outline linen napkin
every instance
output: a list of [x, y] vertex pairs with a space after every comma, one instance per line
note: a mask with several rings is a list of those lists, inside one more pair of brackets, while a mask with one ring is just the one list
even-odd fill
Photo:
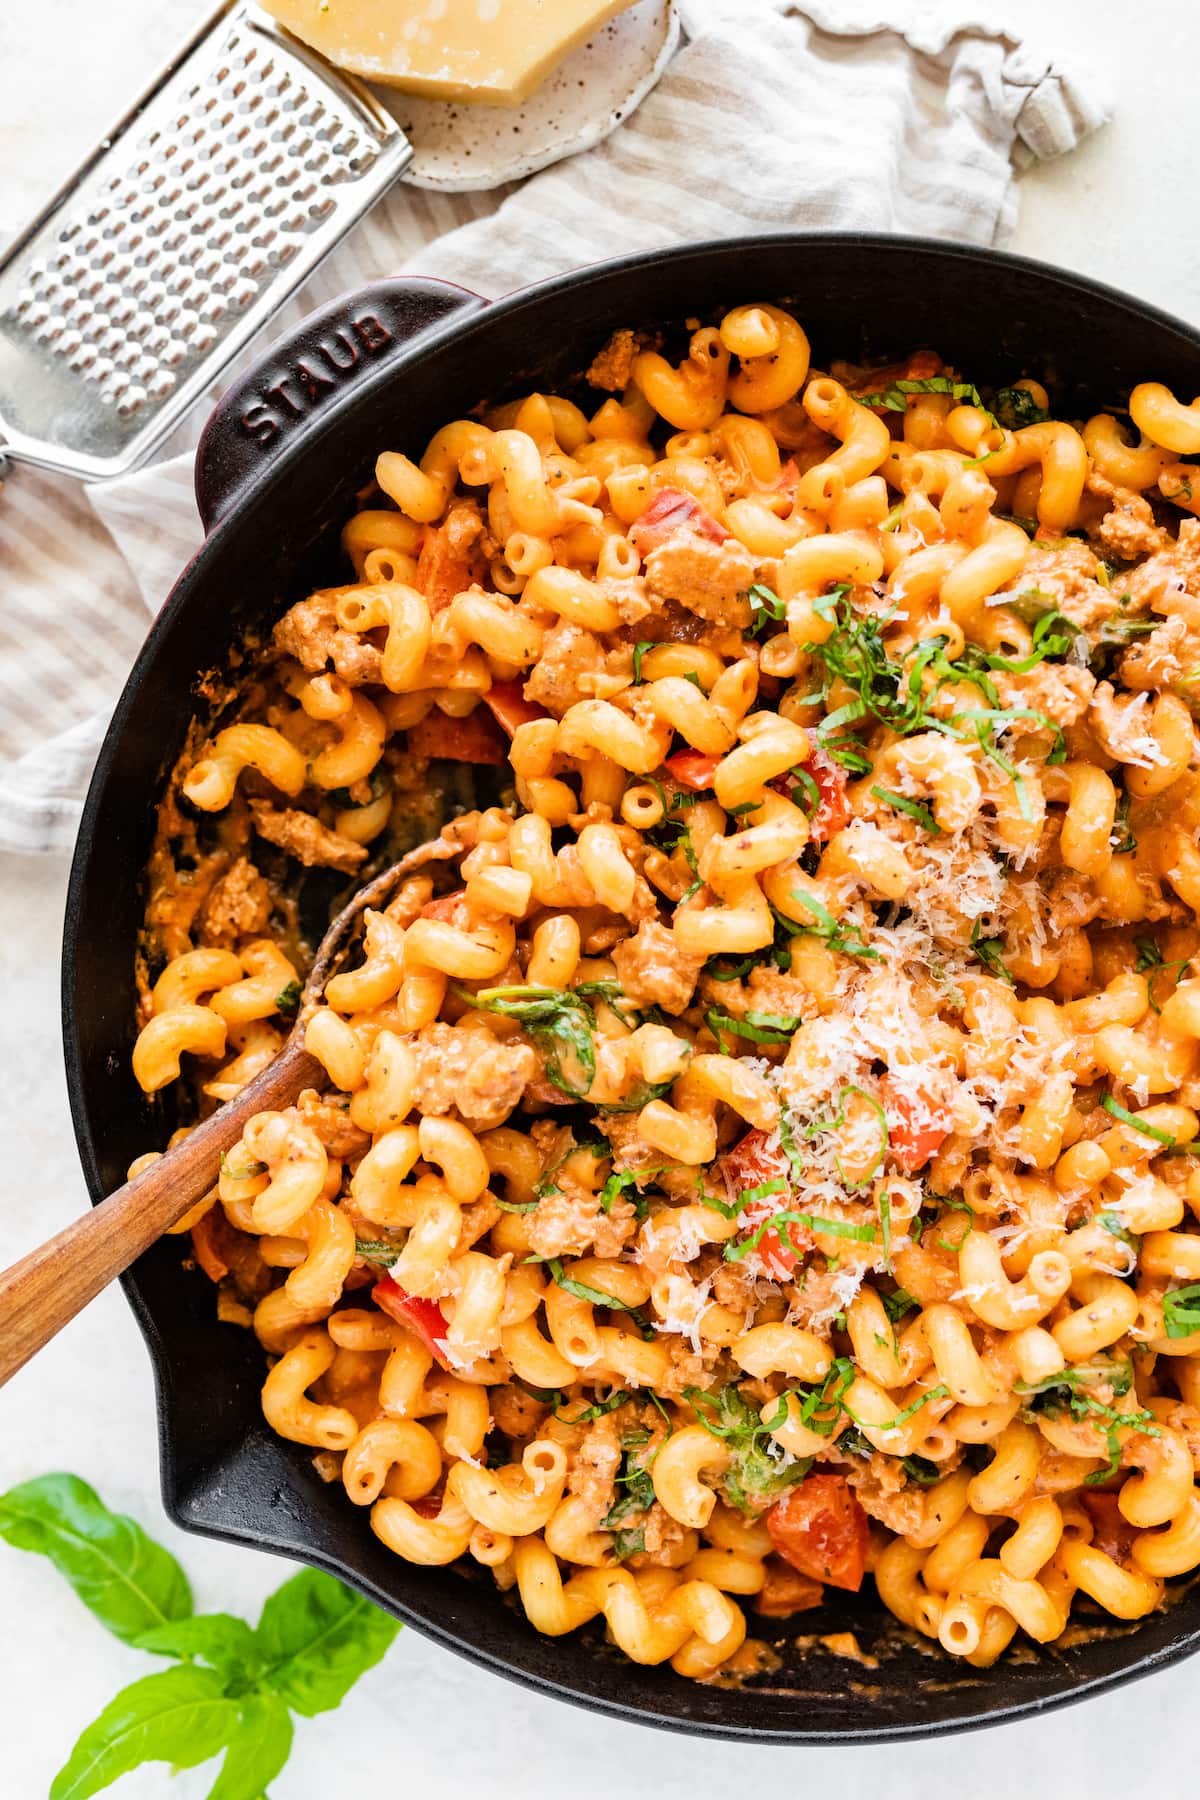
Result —
[[[1067, 152], [1108, 116], [1094, 78], [1072, 71], [1012, 34], [947, 5], [883, 0], [678, 0], [685, 38], [655, 91], [605, 142], [508, 190], [449, 196], [397, 186], [333, 255], [274, 327], [365, 280], [400, 269], [448, 278], [491, 298], [579, 265], [635, 250], [762, 230], [859, 228], [931, 235], [986, 245], [1007, 238], [1015, 222], [1014, 172], [1028, 162]], [[0, 495], [0, 850], [43, 853], [70, 847], [104, 726], [151, 618], [202, 537], [192, 494], [190, 448], [200, 427], [196, 419], [169, 446], [178, 454], [134, 475], [86, 489], [38, 471], [16, 470]]]

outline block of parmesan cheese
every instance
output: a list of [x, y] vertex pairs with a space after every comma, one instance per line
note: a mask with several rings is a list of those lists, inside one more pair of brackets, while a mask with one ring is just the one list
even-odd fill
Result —
[[515, 106], [525, 99], [574, 47], [630, 4], [630, 0], [263, 0], [266, 9], [287, 29], [339, 67], [365, 78], [434, 98]]

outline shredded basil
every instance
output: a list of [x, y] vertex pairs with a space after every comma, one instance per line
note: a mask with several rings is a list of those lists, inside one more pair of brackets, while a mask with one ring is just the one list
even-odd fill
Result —
[[786, 1102], [781, 1100], [779, 1127], [780, 1140], [793, 1180], [798, 1184], [804, 1180], [804, 1164], [795, 1137], [795, 1123]]
[[1015, 979], [1002, 958], [1003, 940], [999, 938], [983, 938], [981, 921], [977, 919], [973, 926], [970, 938], [970, 948], [978, 960], [995, 976], [1015, 988]]
[[647, 652], [657, 647], [655, 641], [640, 641], [635, 644], [633, 652], [633, 684], [640, 684], [642, 680], [641, 670], [643, 658]]
[[715, 1008], [709, 1008], [705, 1014], [706, 1023], [723, 1050], [722, 1034], [743, 1038], [759, 1044], [772, 1045], [786, 1043], [802, 1021], [798, 1015], [781, 1015], [748, 1011], [739, 1019]]
[[937, 1464], [922, 1456], [915, 1454], [902, 1458], [901, 1466], [907, 1476], [917, 1485], [923, 1487], [930, 1487], [940, 1481], [943, 1472]]
[[881, 960], [880, 953], [868, 946], [857, 931], [838, 922], [818, 898], [806, 892], [793, 889], [789, 898], [811, 916], [813, 924], [800, 924], [777, 911], [776, 917], [791, 934], [819, 936], [831, 949], [866, 960]]
[[941, 829], [937, 824], [929, 808], [920, 803], [905, 796], [899, 795], [874, 785], [870, 790], [871, 795], [912, 818], [932, 835], [941, 835]]
[[684, 1388], [684, 1396], [692, 1405], [699, 1423], [727, 1447], [731, 1459], [719, 1479], [727, 1500], [745, 1512], [760, 1511], [763, 1502], [778, 1496], [804, 1477], [812, 1467], [811, 1458], [786, 1460], [786, 1455], [775, 1443], [772, 1435], [787, 1419], [787, 1404], [782, 1397], [766, 1422], [761, 1419], [758, 1408], [744, 1399], [737, 1385], [732, 1383], [713, 1393], [693, 1387]]
[[[815, 1233], [869, 1243], [876, 1241], [875, 1224], [853, 1225], [846, 1222], [788, 1209], [775, 1213], [756, 1227], [750, 1237], [740, 1241], [731, 1241], [724, 1246], [725, 1260], [740, 1261], [757, 1250], [766, 1232], [794, 1222]], [[787, 1234], [780, 1232], [781, 1241], [786, 1241], [792, 1249], [797, 1249]]]
[[[876, 1115], [881, 1135], [880, 1145], [869, 1169], [858, 1181], [851, 1181], [845, 1174], [839, 1157], [835, 1157], [835, 1165], [840, 1178], [850, 1187], [861, 1188], [869, 1183], [882, 1165], [890, 1140], [889, 1130], [884, 1109], [878, 1101], [855, 1084], [845, 1084], [840, 1091], [836, 1103], [837, 1110], [832, 1118], [815, 1120], [803, 1130], [806, 1140], [839, 1129], [845, 1124], [847, 1116], [846, 1103], [848, 1096], [856, 1095], [866, 1102]], [[890, 1243], [890, 1221], [885, 1230], [884, 1240], [886, 1245]]]
[[[608, 1177], [600, 1191], [600, 1202], [602, 1210], [607, 1214], [616, 1200], [630, 1187], [635, 1187], [639, 1180], [646, 1179], [664, 1172], [673, 1165], [665, 1164], [648, 1167], [632, 1168], [613, 1173]], [[648, 1210], [648, 1203], [639, 1194], [635, 1208], [635, 1216], [644, 1218]]]
[[1155, 1437], [1162, 1435], [1152, 1413], [1145, 1410], [1123, 1413], [1083, 1390], [1101, 1384], [1107, 1385], [1116, 1399], [1130, 1393], [1133, 1383], [1132, 1362], [1127, 1360], [1112, 1362], [1106, 1361], [1064, 1369], [1033, 1383], [1015, 1382], [1014, 1392], [1029, 1397], [1029, 1411], [1036, 1413], [1039, 1409], [1053, 1414], [1066, 1410], [1075, 1421], [1094, 1425], [1105, 1437], [1108, 1465], [1085, 1476], [1085, 1485], [1095, 1485], [1109, 1479], [1120, 1467], [1120, 1430], [1131, 1429]]
[[1176, 986], [1183, 971], [1188, 967], [1189, 959], [1185, 958], [1167, 962], [1154, 939], [1148, 935], [1133, 939], [1138, 953], [1135, 968], [1136, 972], [1145, 973], [1148, 1000], [1155, 1013], [1161, 1013], [1162, 1005], [1155, 992], [1155, 983], [1159, 975], [1173, 976]]
[[652, 1341], [655, 1334], [644, 1313], [639, 1309], [602, 1290], [595, 1289], [566, 1275], [560, 1258], [545, 1258], [545, 1266], [552, 1279], [561, 1289], [574, 1297], [594, 1305], [613, 1310], [625, 1312], [638, 1327], [644, 1339]]
[[294, 1016], [298, 1011], [302, 995], [302, 989], [299, 980], [293, 978], [279, 993], [275, 998], [275, 1010], [287, 1016]]
[[1001, 388], [996, 394], [995, 411], [998, 422], [1004, 427], [1013, 430], [1019, 430], [1026, 426], [1047, 421], [1052, 415], [1039, 406], [1030, 390], [1021, 386]]
[[755, 583], [748, 589], [747, 596], [751, 604], [751, 621], [749, 629], [751, 635], [757, 635], [770, 624], [783, 622], [786, 617], [786, 603], [769, 587], [761, 583]]
[[[556, 1406], [555, 1416], [563, 1423], [571, 1425], [581, 1425], [599, 1418], [617, 1409], [632, 1398], [630, 1391], [621, 1389], [616, 1391], [605, 1400], [591, 1403], [581, 1413], [571, 1416], [566, 1415]], [[561, 1394], [558, 1405], [561, 1406]]]
[[[903, 665], [891, 660], [881, 634], [892, 615], [856, 614], [843, 583], [817, 603], [817, 609], [835, 628], [823, 643], [808, 642], [803, 649], [823, 666], [826, 680], [812, 701], [825, 700], [836, 682], [852, 690], [855, 698], [828, 714], [818, 729], [818, 738], [829, 753], [866, 774], [871, 766], [860, 745], [843, 734], [858, 721], [873, 717], [902, 735], [932, 729], [957, 740], [972, 736], [983, 751], [1012, 780], [1023, 817], [1032, 817], [1023, 778], [995, 740], [1010, 726], [1023, 719], [1052, 737], [1047, 762], [1063, 762], [1067, 750], [1061, 729], [1045, 714], [1032, 708], [1002, 707], [988, 667], [1007, 667], [1013, 659], [997, 658], [970, 646], [956, 662], [946, 656], [948, 641], [943, 635], [919, 642]], [[943, 688], [967, 684], [976, 687], [984, 704], [943, 718], [930, 713], [933, 700]], [[1069, 640], [1052, 634], [1049, 624], [1040, 624], [1033, 661], [1066, 648]]]
[[907, 411], [907, 403], [910, 396], [923, 393], [948, 394], [958, 401], [975, 407], [984, 412], [991, 426], [997, 426], [997, 418], [984, 404], [978, 389], [972, 383], [957, 381], [941, 375], [917, 379], [898, 379], [891, 382], [884, 391], [854, 396], [859, 404], [903, 413]]
[[356, 1244], [356, 1254], [363, 1259], [384, 1267], [392, 1267], [401, 1255], [401, 1247], [389, 1241], [357, 1239]]
[[1193, 1283], [1170, 1291], [1163, 1296], [1163, 1315], [1167, 1338], [1174, 1339], [1186, 1337], [1200, 1330], [1200, 1283]]
[[1114, 854], [1131, 854], [1138, 849], [1138, 841], [1131, 831], [1129, 819], [1131, 798], [1123, 789], [1119, 796], [1115, 813], [1114, 824], [1109, 841]]
[[249, 1180], [267, 1172], [267, 1164], [260, 1161], [252, 1161], [243, 1166], [234, 1168], [223, 1152], [220, 1157], [219, 1165], [220, 1173], [234, 1180]]
[[1120, 1122], [1127, 1125], [1147, 1137], [1157, 1141], [1169, 1148], [1176, 1148], [1177, 1141], [1174, 1135], [1147, 1124], [1119, 1104], [1110, 1096], [1104, 1096], [1100, 1103], [1103, 1109]]
[[728, 964], [728, 958], [717, 956], [709, 959], [704, 968], [704, 974], [716, 981], [723, 982], [743, 979], [757, 964], [756, 957], [748, 956], [728, 966], [718, 967], [718, 964]]
[[471, 1007], [514, 1019], [543, 1054], [547, 1079], [561, 1092], [573, 1099], [584, 1098], [595, 1076], [594, 1013], [587, 1001], [571, 991], [542, 986], [500, 986], [472, 992], [456, 984], [455, 993]]

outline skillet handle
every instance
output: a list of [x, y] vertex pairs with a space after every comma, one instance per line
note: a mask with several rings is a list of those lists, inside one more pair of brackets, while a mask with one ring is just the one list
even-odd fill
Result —
[[487, 303], [470, 291], [444, 281], [413, 276], [385, 279], [355, 290], [314, 311], [273, 344], [267, 353], [227, 389], [207, 422], [197, 450], [195, 480], [197, 502], [206, 534], [226, 515], [281, 450], [319, 425], [323, 410], [359, 380], [409, 352], [416, 339], [455, 314], [473, 312]]

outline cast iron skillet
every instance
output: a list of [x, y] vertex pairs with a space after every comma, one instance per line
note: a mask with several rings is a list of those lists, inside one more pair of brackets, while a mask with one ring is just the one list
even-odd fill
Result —
[[[815, 365], [864, 352], [881, 359], [930, 345], [977, 382], [1008, 382], [1026, 373], [1051, 374], [1066, 417], [1119, 401], [1139, 379], [1161, 379], [1188, 397], [1200, 390], [1200, 333], [1108, 288], [1020, 258], [902, 238], [832, 234], [751, 238], [640, 256], [584, 270], [492, 305], [443, 283], [395, 279], [350, 295], [307, 320], [228, 393], [209, 424], [197, 455], [197, 495], [208, 539], [171, 594], [133, 670], [105, 739], [85, 808], [70, 881], [64, 944], [64, 1042], [75, 1130], [93, 1201], [120, 1183], [133, 1156], [164, 1141], [171, 1117], [141, 1094], [130, 1072], [134, 1008], [133, 957], [155, 806], [192, 714], [204, 714], [197, 673], [221, 665], [248, 625], [272, 623], [284, 606], [338, 576], [337, 530], [384, 447], [419, 455], [434, 428], [488, 400], [573, 383], [614, 327], [681, 319], [759, 297], [793, 305], [813, 340]], [[311, 1471], [311, 1452], [273, 1437], [260, 1416], [262, 1353], [250, 1333], [217, 1323], [210, 1283], [182, 1269], [180, 1243], [164, 1239], [124, 1280], [156, 1369], [164, 1504], [182, 1528], [261, 1547], [329, 1569], [417, 1628], [496, 1673], [617, 1717], [700, 1734], [781, 1743], [869, 1742], [994, 1723], [1073, 1700], [1175, 1661], [1200, 1646], [1200, 1587], [1140, 1625], [981, 1672], [886, 1642], [887, 1617], [873, 1596], [845, 1596], [794, 1623], [804, 1633], [851, 1627], [882, 1659], [874, 1671], [818, 1652], [787, 1654], [780, 1672], [737, 1690], [693, 1685], [664, 1668], [640, 1670], [605, 1648], [598, 1632], [544, 1639], [481, 1576], [405, 1565], [372, 1537], [365, 1514]]]

